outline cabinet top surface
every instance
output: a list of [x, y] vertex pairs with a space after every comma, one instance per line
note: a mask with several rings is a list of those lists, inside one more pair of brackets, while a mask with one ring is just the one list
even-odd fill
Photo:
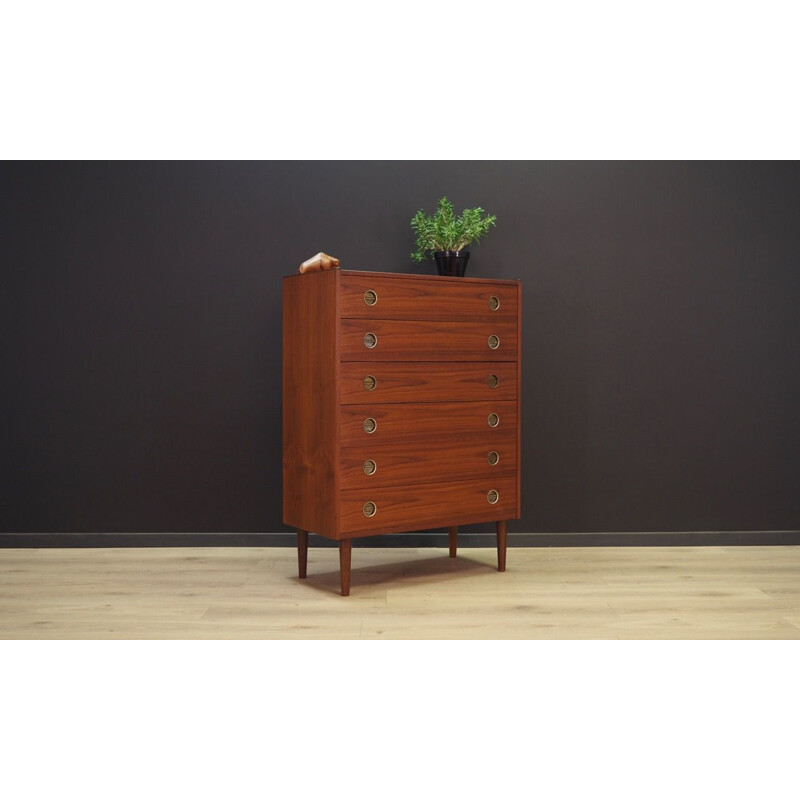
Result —
[[333, 270], [325, 270], [306, 273], [296, 273], [284, 277], [284, 280], [295, 278], [309, 278], [314, 276], [333, 272], [345, 275], [377, 277], [376, 278], [427, 280], [448, 283], [499, 284], [512, 285], [516, 286], [520, 284], [520, 280], [496, 279], [485, 277], [475, 278], [405, 273], [398, 273], [363, 270], [337, 269]]

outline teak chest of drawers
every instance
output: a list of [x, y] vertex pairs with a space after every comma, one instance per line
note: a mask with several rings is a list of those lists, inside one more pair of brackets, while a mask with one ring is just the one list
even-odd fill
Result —
[[449, 527], [451, 558], [456, 555], [457, 525], [496, 522], [499, 571], [505, 570], [507, 520], [520, 517], [520, 335], [521, 293], [520, 282], [334, 270], [286, 276], [283, 281], [283, 519], [298, 532], [299, 577], [306, 577], [308, 531], [339, 541], [342, 595], [349, 594], [352, 539], [382, 533]]

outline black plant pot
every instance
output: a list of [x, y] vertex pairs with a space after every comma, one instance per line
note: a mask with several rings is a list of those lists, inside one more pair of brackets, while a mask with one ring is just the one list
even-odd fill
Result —
[[470, 253], [462, 250], [463, 251], [438, 251], [434, 252], [434, 256], [439, 275], [463, 277], [465, 273]]

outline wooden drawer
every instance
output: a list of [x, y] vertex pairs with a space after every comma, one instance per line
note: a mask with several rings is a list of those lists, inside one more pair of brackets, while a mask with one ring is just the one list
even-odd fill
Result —
[[[516, 426], [516, 401], [494, 401], [393, 404], [395, 403], [344, 405], [340, 408], [340, 442], [342, 447], [366, 445], [379, 447], [398, 442], [428, 440], [434, 438], [438, 441], [462, 437], [471, 440], [479, 436], [481, 442], [488, 445], [502, 441], [505, 436], [515, 436]], [[496, 413], [500, 419], [498, 425], [491, 429], [486, 421], [491, 413]]]
[[488, 321], [499, 319], [515, 320], [517, 316], [518, 283], [486, 282], [461, 278], [411, 277], [377, 276], [373, 273], [341, 272], [339, 305], [341, 318], [466, 320], [484, 319]]
[[472, 436], [452, 440], [433, 438], [427, 441], [413, 440], [382, 445], [364, 444], [342, 449], [340, 486], [343, 490], [360, 488], [368, 490], [378, 486], [389, 486], [482, 478], [489, 479], [502, 475], [515, 474], [517, 461], [516, 437], [513, 427], [508, 427], [502, 435], [488, 429]]
[[[340, 381], [340, 401], [345, 404], [361, 404], [452, 401], [457, 398], [461, 401], [494, 400], [515, 400], [517, 395], [517, 366], [515, 362], [480, 363], [394, 362], [353, 362], [343, 362], [339, 365]], [[491, 388], [493, 377], [497, 378], [496, 388]], [[374, 379], [374, 388], [370, 390], [366, 386], [371, 386]]]
[[[347, 490], [340, 493], [339, 531], [343, 534], [356, 535], [368, 535], [380, 532], [412, 531], [427, 528], [495, 521], [517, 517], [516, 477], [509, 475], [493, 479], [459, 480], [443, 483]], [[364, 503], [374, 503], [375, 513], [371, 518], [364, 515]], [[490, 505], [487, 496], [491, 490], [498, 492], [497, 502]]]
[[389, 320], [365, 319], [341, 319], [340, 324], [340, 359], [345, 361], [514, 361], [517, 356], [517, 322], [508, 320], [483, 321]]

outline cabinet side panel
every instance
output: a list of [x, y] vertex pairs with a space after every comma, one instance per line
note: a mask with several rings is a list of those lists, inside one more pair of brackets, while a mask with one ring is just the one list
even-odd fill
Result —
[[336, 472], [338, 465], [336, 418], [338, 409], [335, 377], [336, 361], [336, 272], [332, 270], [283, 278], [283, 520], [287, 525], [336, 538]]

